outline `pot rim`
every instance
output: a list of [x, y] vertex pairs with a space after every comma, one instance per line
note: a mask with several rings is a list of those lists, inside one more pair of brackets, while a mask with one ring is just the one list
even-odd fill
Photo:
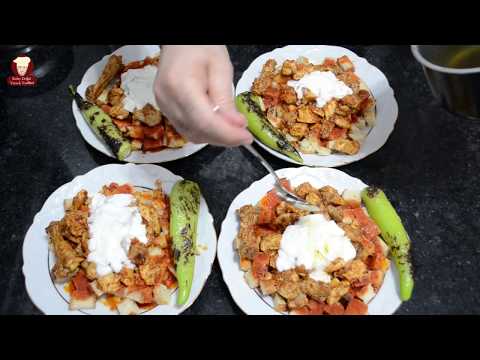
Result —
[[421, 63], [423, 66], [439, 72], [451, 74], [462, 75], [469, 74], [480, 73], [480, 67], [467, 68], [463, 69], [459, 69], [441, 66], [433, 63], [429, 61], [424, 57], [420, 53], [419, 49], [419, 45], [411, 45], [411, 50], [413, 54], [417, 61]]

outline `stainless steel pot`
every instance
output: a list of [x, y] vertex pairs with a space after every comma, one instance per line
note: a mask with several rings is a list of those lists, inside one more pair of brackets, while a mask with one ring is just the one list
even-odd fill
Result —
[[411, 49], [414, 56], [421, 64], [433, 94], [447, 109], [455, 113], [471, 118], [480, 119], [480, 67], [468, 68], [454, 68], [446, 66], [443, 61], [456, 51], [457, 46], [445, 45], [412, 45]]

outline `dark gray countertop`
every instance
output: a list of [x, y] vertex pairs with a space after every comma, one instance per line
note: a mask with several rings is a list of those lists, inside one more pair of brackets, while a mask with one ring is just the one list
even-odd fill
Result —
[[[394, 90], [399, 106], [399, 116], [395, 129], [387, 143], [376, 153], [363, 160], [339, 169], [368, 183], [383, 188], [398, 210], [412, 239], [416, 286], [413, 298], [398, 309], [397, 314], [453, 314], [480, 313], [480, 220], [480, 177], [480, 123], [453, 115], [441, 108], [433, 99], [420, 67], [414, 60], [408, 46], [346, 46], [384, 72]], [[0, 314], [40, 314], [26, 294], [22, 270], [22, 245], [24, 236], [34, 217], [50, 194], [61, 185], [98, 166], [114, 162], [85, 143], [75, 126], [67, 89], [67, 84], [78, 84], [87, 68], [117, 46], [59, 46], [39, 51], [39, 57], [59, 60], [54, 72], [39, 80], [39, 88], [10, 91], [0, 86], [0, 162], [1, 174], [0, 237]], [[200, 183], [214, 218], [217, 232], [233, 198], [252, 183], [265, 175], [265, 171], [238, 148], [225, 149], [209, 146], [188, 158], [161, 165], [178, 174]], [[224, 282], [216, 260], [212, 272], [198, 300], [184, 314], [243, 314], [232, 299]], [[253, 59], [277, 46], [229, 46], [237, 80]], [[262, 151], [276, 169], [292, 166]]]

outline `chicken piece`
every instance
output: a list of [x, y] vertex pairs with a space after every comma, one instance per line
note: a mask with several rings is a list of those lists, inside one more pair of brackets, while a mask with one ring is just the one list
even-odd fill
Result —
[[305, 293], [301, 292], [293, 299], [288, 301], [288, 308], [291, 309], [297, 309], [303, 307], [307, 305], [309, 301]]
[[376, 292], [377, 291], [378, 291], [382, 284], [384, 279], [385, 274], [386, 273], [380, 270], [373, 270], [375, 271], [370, 271], [370, 280], [372, 285]]
[[343, 104], [354, 110], [358, 109], [359, 106], [362, 101], [362, 98], [355, 94], [351, 94], [353, 95], [348, 95], [342, 98], [341, 100], [342, 104]]
[[170, 148], [180, 148], [184, 146], [187, 142], [185, 138], [180, 134], [176, 131], [176, 130], [170, 123], [166, 122], [165, 125], [165, 136], [166, 140], [165, 142], [167, 147]]
[[343, 296], [349, 292], [350, 286], [349, 282], [347, 281], [341, 281], [336, 278], [334, 278], [330, 283], [330, 290], [331, 290], [327, 298], [327, 304], [331, 305], [338, 302]]
[[139, 266], [139, 272], [141, 277], [147, 285], [154, 285], [163, 282], [168, 274], [168, 264], [165, 262], [163, 257], [155, 256], [151, 257], [148, 257], [144, 263], [144, 264]]
[[335, 113], [337, 106], [337, 101], [335, 100], [330, 100], [327, 104], [323, 106], [322, 110], [324, 111], [324, 115], [327, 120], [331, 118]]
[[288, 300], [292, 300], [296, 298], [300, 293], [300, 287], [298, 282], [286, 281], [282, 281], [284, 282], [281, 282], [278, 288], [278, 293], [284, 298]]
[[321, 196], [317, 193], [315, 192], [311, 192], [309, 193], [308, 193], [305, 199], [307, 202], [313, 205], [315, 205], [319, 207], [324, 207]]
[[357, 75], [356, 76], [354, 72], [349, 71], [347, 72], [343, 72], [339, 74], [337, 74], [337, 79], [343, 82], [355, 92], [359, 90], [360, 86], [360, 80]]
[[268, 109], [267, 112], [266, 116], [268, 120], [274, 127], [279, 128], [283, 128], [283, 118], [282, 120], [283, 111], [281, 107], [281, 106], [276, 105], [278, 106], [273, 106]]
[[109, 102], [112, 106], [121, 105], [124, 96], [124, 92], [122, 88], [120, 87], [113, 87], [108, 93], [107, 100], [108, 98], [108, 104]]
[[261, 291], [263, 295], [270, 295], [276, 293], [278, 289], [278, 285], [276, 280], [272, 278], [273, 279], [263, 279], [259, 280], [259, 283]]
[[269, 59], [264, 65], [261, 72], [260, 76], [254, 80], [252, 87], [252, 91], [254, 94], [262, 96], [265, 92], [272, 84], [273, 79], [275, 70], [277, 64], [275, 60]]
[[289, 76], [293, 75], [296, 71], [296, 62], [293, 60], [287, 60], [282, 64], [281, 73], [282, 75]]
[[315, 102], [317, 98], [317, 97], [310, 89], [306, 88], [303, 89], [303, 94], [302, 101], [305, 103]]
[[134, 270], [126, 267], [123, 267], [120, 273], [119, 272], [120, 280], [125, 286], [129, 287], [133, 287], [135, 284], [135, 274]]
[[114, 118], [116, 118], [122, 120], [127, 118], [130, 114], [128, 111], [123, 108], [121, 104], [120, 105], [112, 106], [109, 111], [109, 115]]
[[324, 283], [316, 281], [310, 278], [307, 278], [301, 282], [301, 290], [312, 298], [317, 301], [323, 302], [330, 294], [330, 289], [328, 285]]
[[331, 273], [335, 272], [343, 268], [346, 264], [346, 263], [343, 259], [339, 258], [337, 258], [329, 264], [327, 266], [325, 269], [325, 272], [330, 274]]
[[134, 239], [131, 243], [130, 248], [128, 253], [128, 257], [136, 266], [144, 264], [148, 255], [148, 251], [147, 247], [136, 239]]
[[322, 118], [326, 117], [325, 116], [325, 113], [323, 109], [319, 108], [313, 104], [310, 108], [312, 112]]
[[285, 213], [280, 215], [275, 218], [274, 224], [283, 228], [285, 228], [289, 225], [294, 224], [300, 217], [301, 216], [297, 213]]
[[344, 270], [338, 274], [350, 282], [352, 282], [356, 280], [361, 278], [367, 271], [367, 267], [366, 266], [362, 261], [358, 260], [353, 260], [345, 266]]
[[269, 265], [271, 268], [276, 269], [276, 262], [278, 257], [278, 253], [277, 251], [270, 253]]
[[237, 243], [237, 247], [239, 252], [240, 257], [252, 260], [258, 251], [259, 251], [260, 239], [255, 233], [254, 225], [256, 224], [258, 217], [255, 207], [250, 205], [246, 205], [238, 210], [238, 212], [240, 219], [240, 229], [236, 239]]
[[240, 267], [242, 271], [248, 271], [251, 267], [252, 263], [251, 260], [245, 259], [240, 259]]
[[327, 211], [328, 213], [335, 222], [340, 223], [342, 222], [344, 217], [343, 214], [343, 208], [338, 206], [328, 205], [327, 207]]
[[284, 76], [283, 74], [279, 73], [277, 73], [273, 78], [272, 82], [272, 86], [275, 84], [281, 87], [281, 86], [286, 85], [290, 78], [289, 76]]
[[295, 137], [301, 138], [306, 136], [308, 133], [309, 129], [307, 124], [303, 123], [296, 123], [296, 124], [292, 126], [289, 130], [290, 134]]
[[272, 234], [263, 237], [260, 243], [260, 247], [261, 251], [276, 250], [280, 248], [281, 238], [282, 240], [282, 235], [280, 234]]
[[150, 104], [146, 104], [141, 111], [143, 114], [143, 116], [141, 116], [137, 119], [140, 121], [151, 127], [158, 125], [161, 122], [162, 118], [160, 111], [155, 108]]
[[91, 102], [95, 103], [97, 98], [104, 90], [108, 85], [123, 69], [122, 56], [116, 55], [111, 55], [106, 65], [96, 83], [88, 88], [86, 92], [86, 98]]
[[284, 123], [287, 128], [291, 127], [296, 124], [296, 121], [298, 117], [297, 113], [297, 109], [295, 105], [290, 105], [286, 106], [284, 105], [283, 109], [282, 118]]
[[346, 154], [351, 155], [357, 154], [360, 148], [360, 144], [359, 142], [355, 140], [343, 139], [339, 139], [335, 140], [329, 141], [327, 143], [327, 147], [332, 150], [337, 152]]
[[325, 204], [342, 205], [346, 204], [345, 203], [344, 199], [342, 198], [335, 188], [332, 187], [328, 185], [319, 189], [322, 198]]
[[355, 70], [355, 68], [353, 64], [349, 58], [347, 58], [349, 57], [345, 55], [337, 59], [337, 62], [343, 71], [349, 71], [354, 72]]
[[91, 288], [96, 297], [99, 298], [105, 294], [99, 287], [97, 282], [96, 280], [92, 282], [91, 281], [90, 286]]
[[314, 71], [314, 65], [307, 62], [309, 61], [305, 62], [297, 59], [292, 77], [293, 77], [294, 80], [298, 80], [302, 78], [304, 75], [313, 71]]
[[96, 264], [93, 262], [91, 262], [84, 260], [81, 265], [82, 267], [85, 271], [86, 276], [88, 280], [95, 280], [97, 276], [96, 271]]
[[279, 205], [276, 208], [276, 214], [279, 215], [291, 213], [298, 214], [299, 216], [303, 216], [308, 214], [308, 211], [303, 210], [299, 209], [292, 205], [284, 201], [281, 201]]
[[341, 128], [349, 129], [351, 128], [351, 124], [348, 118], [343, 116], [340, 116], [336, 114], [333, 117], [333, 121], [335, 124], [336, 125]]
[[97, 282], [99, 289], [106, 293], [110, 294], [114, 294], [119, 291], [122, 287], [122, 285], [120, 282], [120, 277], [118, 274], [110, 273], [108, 274], [97, 278]]
[[318, 190], [313, 187], [310, 183], [306, 182], [299, 185], [295, 188], [295, 193], [300, 197], [304, 199], [305, 199], [308, 194], [311, 193], [319, 193]]
[[318, 116], [313, 113], [309, 106], [300, 106], [298, 109], [298, 116], [297, 121], [302, 123], [313, 124], [317, 123], [321, 120]]
[[285, 85], [281, 87], [280, 92], [280, 100], [286, 103], [287, 104], [296, 104], [297, 100], [297, 96], [295, 91], [292, 87]]
[[75, 272], [85, 257], [78, 256], [76, 251], [73, 248], [70, 243], [63, 238], [61, 229], [62, 227], [62, 223], [58, 221], [52, 221], [46, 229], [46, 230], [56, 258], [56, 262], [52, 270], [53, 277], [56, 282], [63, 282]]
[[296, 271], [292, 270], [289, 270], [281, 272], [275, 274], [274, 278], [279, 282], [299, 282], [300, 280], [300, 278]]

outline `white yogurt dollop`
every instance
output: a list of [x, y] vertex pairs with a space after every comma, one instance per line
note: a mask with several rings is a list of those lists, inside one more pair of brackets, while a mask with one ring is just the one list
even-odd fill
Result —
[[131, 69], [121, 74], [121, 87], [124, 91], [125, 97], [123, 100], [123, 108], [128, 111], [132, 112], [137, 109], [141, 109], [148, 103], [158, 110], [160, 110], [156, 102], [153, 89], [153, 86], [157, 70], [156, 66], [152, 65], [148, 65], [139, 69]]
[[302, 217], [296, 224], [288, 226], [283, 233], [276, 266], [279, 271], [285, 271], [303, 265], [313, 280], [329, 283], [332, 278], [324, 270], [336, 257], [348, 262], [356, 257], [356, 251], [350, 240], [342, 229], [333, 220], [328, 220], [321, 214], [315, 214]]
[[287, 85], [295, 89], [297, 96], [299, 99], [303, 98], [303, 89], [309, 89], [316, 97], [316, 103], [319, 108], [323, 107], [326, 103], [335, 98], [340, 99], [345, 96], [353, 94], [352, 89], [348, 87], [345, 83], [337, 79], [334, 73], [330, 71], [314, 71], [305, 75], [299, 80], [288, 80]]
[[142, 220], [138, 207], [134, 206], [135, 202], [134, 196], [129, 194], [119, 194], [107, 197], [100, 193], [98, 193], [93, 196], [90, 207], [90, 214], [88, 220], [90, 238], [88, 242], [89, 254], [87, 260], [96, 263], [96, 272], [100, 277], [112, 272], [120, 272], [124, 266], [131, 268], [134, 266], [128, 258], [128, 252], [130, 247], [131, 241], [135, 238], [142, 243], [146, 244], [148, 240], [146, 236], [146, 228]]

